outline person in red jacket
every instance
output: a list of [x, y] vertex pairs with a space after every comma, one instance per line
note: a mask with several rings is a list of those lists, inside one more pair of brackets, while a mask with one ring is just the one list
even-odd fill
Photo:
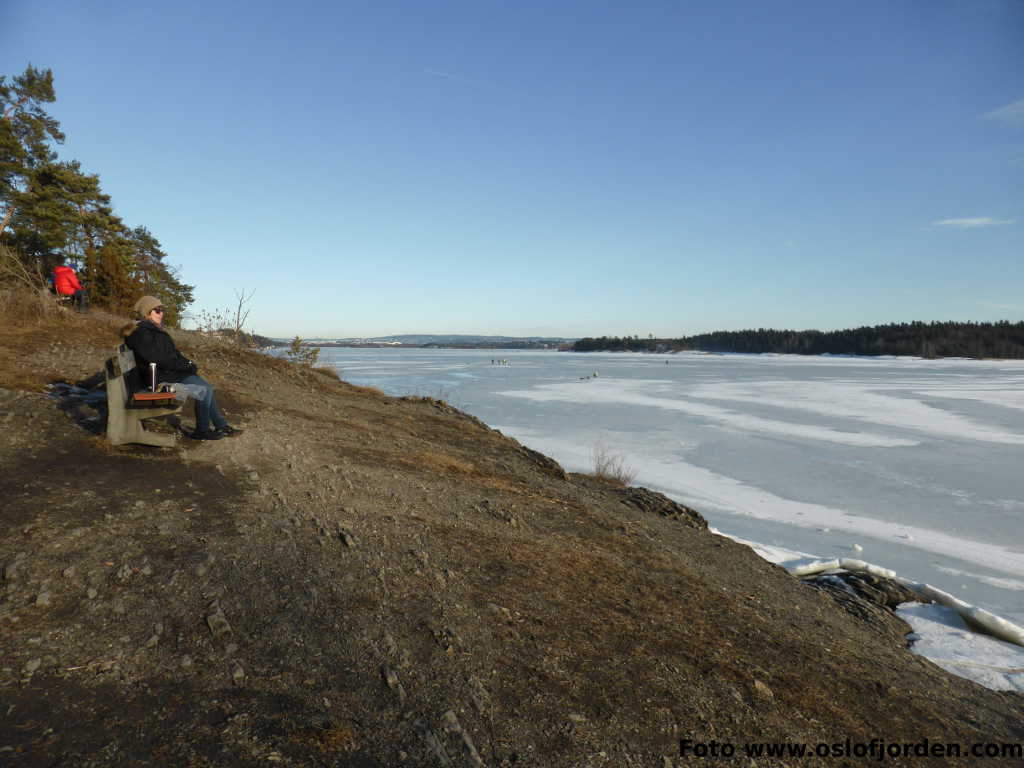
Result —
[[87, 296], [73, 269], [65, 265], [58, 265], [53, 271], [54, 289], [59, 296], [71, 296], [78, 311], [83, 312], [87, 307]]

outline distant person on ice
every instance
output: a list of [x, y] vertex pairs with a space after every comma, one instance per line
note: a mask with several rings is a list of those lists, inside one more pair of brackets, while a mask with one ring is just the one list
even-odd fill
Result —
[[88, 303], [86, 293], [73, 269], [65, 265], [58, 265], [53, 270], [53, 283], [55, 292], [60, 296], [68, 296], [72, 298], [77, 310], [83, 313], [87, 308]]
[[231, 427], [216, 403], [213, 386], [197, 374], [198, 366], [180, 353], [170, 335], [163, 327], [164, 308], [160, 300], [151, 296], [144, 296], [136, 302], [134, 309], [140, 319], [134, 324], [126, 326], [122, 331], [128, 347], [134, 352], [140, 372], [144, 377], [148, 377], [151, 363], [157, 364], [155, 381], [158, 387], [167, 383], [175, 394], [177, 400], [183, 401], [190, 397], [195, 400], [195, 429], [190, 437], [199, 440], [215, 440], [240, 434], [241, 430]]

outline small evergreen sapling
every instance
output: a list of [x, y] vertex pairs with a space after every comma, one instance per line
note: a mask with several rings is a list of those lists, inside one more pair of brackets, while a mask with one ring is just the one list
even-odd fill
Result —
[[320, 349], [317, 347], [304, 347], [302, 339], [297, 335], [291, 342], [287, 356], [289, 360], [298, 364], [311, 367], [315, 365], [318, 359]]

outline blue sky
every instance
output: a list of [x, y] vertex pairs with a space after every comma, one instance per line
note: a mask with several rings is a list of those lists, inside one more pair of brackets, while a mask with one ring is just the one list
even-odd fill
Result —
[[895, 321], [1024, 319], [1024, 2], [985, 0], [728, 2], [558, 0], [205, 2], [0, 0], [0, 74], [19, 74], [28, 62], [55, 72], [58, 101], [50, 108], [68, 136], [60, 155], [97, 174], [125, 222], [150, 228], [196, 292], [196, 310], [229, 307], [239, 291], [254, 292], [249, 325], [265, 335], [313, 337], [455, 332], [521, 335], [675, 335], [743, 327], [836, 328]]

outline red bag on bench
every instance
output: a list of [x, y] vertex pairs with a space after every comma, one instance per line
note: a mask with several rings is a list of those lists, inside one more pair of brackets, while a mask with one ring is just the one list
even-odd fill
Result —
[[132, 395], [132, 401], [135, 402], [151, 404], [156, 403], [163, 403], [175, 400], [175, 393], [171, 392], [138, 392]]

